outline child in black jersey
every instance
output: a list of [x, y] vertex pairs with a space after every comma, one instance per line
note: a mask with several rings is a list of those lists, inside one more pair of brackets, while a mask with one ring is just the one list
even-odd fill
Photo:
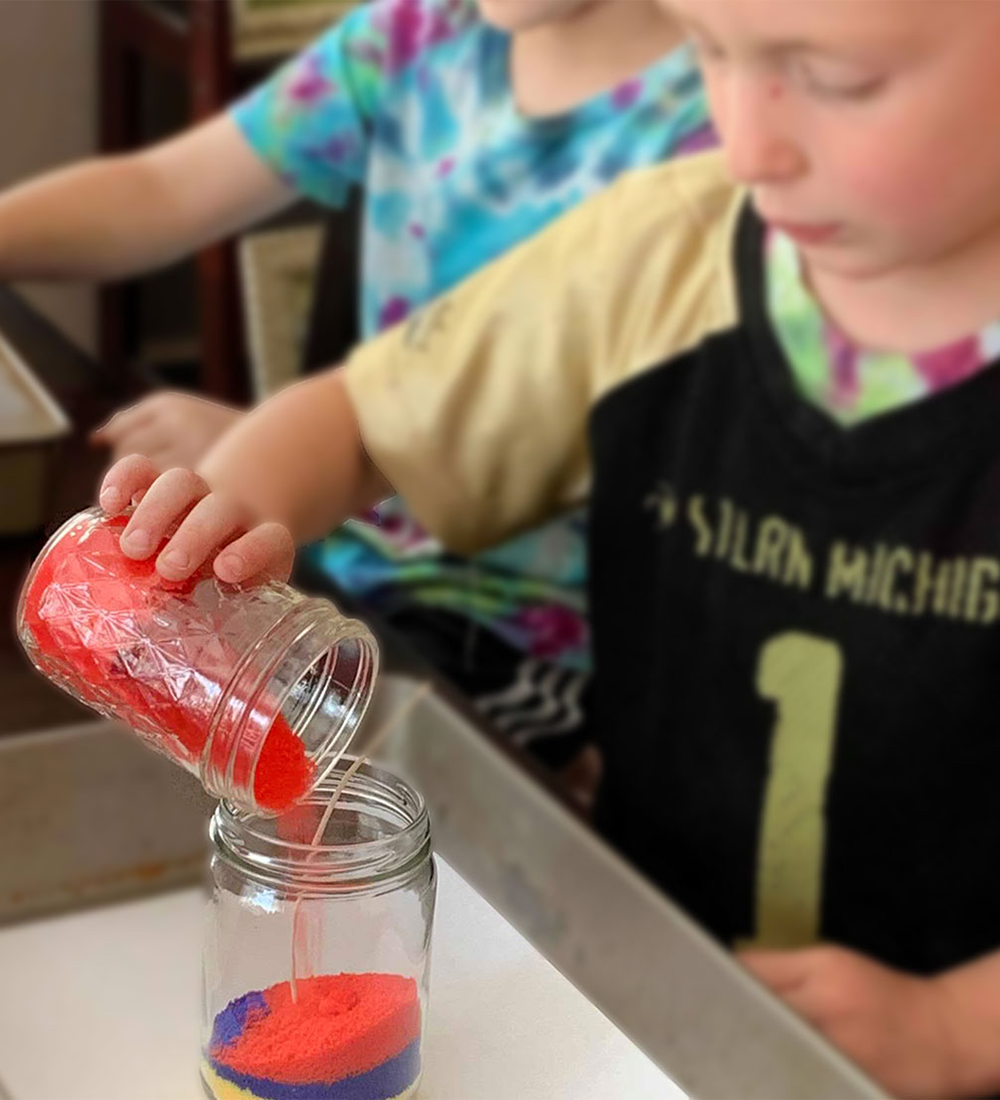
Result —
[[1000, 1090], [1000, 909], [1000, 732], [1000, 370], [1000, 148], [981, 123], [1000, 116], [1000, 5], [972, 0], [672, 0], [699, 43], [725, 153], [635, 173], [350, 359], [346, 367], [278, 395], [223, 441], [199, 470], [156, 476], [143, 459], [125, 459], [108, 474], [101, 503], [113, 510], [148, 489], [122, 540], [126, 553], [145, 558], [174, 520], [191, 511], [158, 562], [175, 579], [211, 556], [224, 580], [287, 571], [292, 547], [395, 486], [433, 533], [462, 553], [484, 547], [590, 496], [596, 706], [605, 763], [599, 821], [616, 844], [721, 939], [740, 949], [752, 969], [898, 1096], [975, 1095]]

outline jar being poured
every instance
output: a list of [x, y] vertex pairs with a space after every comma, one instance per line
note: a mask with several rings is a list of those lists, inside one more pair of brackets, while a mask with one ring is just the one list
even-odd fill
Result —
[[226, 584], [215, 578], [208, 564], [185, 581], [172, 583], [156, 573], [155, 558], [136, 562], [121, 551], [118, 540], [130, 514], [111, 516], [92, 508], [70, 519], [49, 541], [28, 573], [17, 609], [17, 634], [31, 661], [44, 675], [98, 713], [124, 722], [155, 749], [198, 776], [207, 791], [250, 813], [277, 815], [303, 800], [331, 771], [350, 742], [370, 701], [378, 669], [377, 644], [364, 624], [344, 617], [328, 600], [309, 598], [276, 581], [252, 588]]

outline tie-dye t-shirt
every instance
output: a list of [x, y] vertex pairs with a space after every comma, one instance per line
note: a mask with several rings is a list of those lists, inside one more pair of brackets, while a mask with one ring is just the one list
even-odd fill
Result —
[[[253, 148], [294, 188], [328, 206], [340, 205], [353, 184], [366, 190], [361, 276], [362, 330], [367, 337], [392, 324], [531, 235], [626, 171], [707, 146], [713, 141], [703, 89], [690, 48], [682, 47], [620, 85], [555, 118], [531, 119], [518, 112], [510, 81], [510, 38], [481, 20], [474, 0], [378, 0], [357, 9], [233, 109], [234, 117]], [[418, 528], [398, 501], [390, 501], [368, 522], [355, 521], [311, 550], [310, 555], [343, 589], [373, 599], [402, 591], [417, 603], [457, 612], [490, 629], [525, 653], [578, 669], [589, 666], [584, 590], [586, 572], [583, 516], [569, 516], [470, 562], [450, 557]]]
[[1000, 358], [1000, 323], [991, 324], [975, 335], [937, 349], [913, 355], [862, 348], [850, 340], [828, 319], [807, 285], [796, 244], [784, 234], [770, 230], [767, 240], [766, 267], [769, 314], [800, 393], [845, 428], [941, 391], [963, 381]]

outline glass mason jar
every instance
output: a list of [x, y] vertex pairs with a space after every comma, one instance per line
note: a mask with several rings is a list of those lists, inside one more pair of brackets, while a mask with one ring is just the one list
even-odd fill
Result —
[[211, 891], [205, 947], [202, 1079], [208, 1096], [221, 1100], [255, 1097], [265, 1100], [385, 1100], [415, 1096], [421, 1072], [421, 1040], [427, 1001], [428, 966], [436, 887], [429, 823], [424, 801], [409, 785], [384, 768], [366, 763], [349, 779], [317, 846], [311, 844], [333, 790], [349, 764], [346, 758], [302, 804], [280, 818], [260, 818], [221, 803], [211, 822]]
[[209, 564], [185, 582], [167, 582], [155, 571], [155, 558], [138, 563], [124, 556], [117, 543], [129, 515], [110, 517], [93, 508], [72, 518], [50, 539], [27, 575], [17, 610], [17, 633], [30, 659], [43, 674], [86, 705], [133, 728], [152, 747], [200, 777], [207, 791], [254, 813], [280, 813], [300, 800], [324, 778], [349, 744], [370, 700], [378, 668], [377, 644], [365, 625], [342, 616], [330, 601], [306, 597], [281, 583], [244, 588], [218, 582]]

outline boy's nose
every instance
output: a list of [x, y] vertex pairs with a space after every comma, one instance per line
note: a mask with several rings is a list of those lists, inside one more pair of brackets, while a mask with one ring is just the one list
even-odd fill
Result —
[[722, 134], [725, 151], [731, 173], [738, 181], [751, 185], [771, 184], [791, 181], [802, 173], [806, 163], [804, 155], [782, 125], [780, 105], [775, 104], [761, 87], [761, 81], [733, 81], [729, 89]]

